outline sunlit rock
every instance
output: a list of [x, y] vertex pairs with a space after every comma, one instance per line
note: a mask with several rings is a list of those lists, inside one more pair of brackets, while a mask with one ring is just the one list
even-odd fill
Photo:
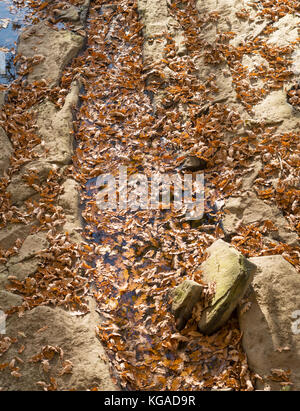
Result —
[[251, 282], [256, 266], [247, 259], [234, 248], [222, 240], [218, 240], [214, 243], [207, 250], [209, 257], [201, 266], [203, 273], [203, 280], [207, 283], [215, 283], [215, 294], [210, 305], [203, 310], [198, 326], [201, 332], [208, 334], [212, 334], [225, 324], [241, 299]]
[[194, 307], [196, 303], [200, 300], [202, 294], [203, 286], [191, 280], [186, 280], [176, 287], [172, 294], [173, 301], [172, 302], [172, 313], [174, 314], [176, 321], [176, 325], [179, 330], [183, 329], [186, 323], [191, 316]]

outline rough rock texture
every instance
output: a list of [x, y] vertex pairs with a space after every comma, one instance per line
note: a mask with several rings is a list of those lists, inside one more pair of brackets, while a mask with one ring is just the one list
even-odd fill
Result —
[[3, 249], [7, 249], [12, 247], [17, 239], [19, 239], [23, 240], [28, 236], [32, 229], [32, 225], [28, 224], [27, 225], [19, 224], [12, 224], [0, 230], [0, 245]]
[[80, 16], [78, 8], [72, 5], [71, 4], [68, 8], [63, 10], [55, 9], [54, 12], [55, 17], [61, 20], [66, 21], [71, 21], [75, 22], [79, 20], [80, 18]]
[[57, 110], [54, 104], [48, 101], [43, 102], [39, 107], [36, 107], [38, 132], [41, 139], [40, 153], [43, 153], [46, 149], [47, 153], [47, 161], [62, 165], [71, 163], [73, 152], [73, 114], [72, 110], [76, 108], [78, 103], [80, 84], [76, 80], [72, 85], [70, 92], [66, 98], [65, 103], [61, 110]]
[[[143, 31], [144, 37], [143, 60], [147, 64], [159, 63], [164, 56], [164, 50], [167, 43], [164, 34], [169, 33], [174, 40], [176, 48], [176, 53], [179, 55], [186, 55], [186, 49], [184, 35], [179, 23], [171, 16], [168, 10], [168, 4], [167, 0], [138, 0], [138, 8], [144, 27]], [[163, 91], [160, 91], [155, 94], [153, 102], [154, 110], [161, 102], [164, 95]], [[167, 67], [163, 69], [163, 73], [165, 81], [173, 74], [176, 74], [169, 68]], [[157, 79], [157, 73], [154, 71], [147, 79], [148, 83], [153, 77]]]
[[3, 129], [0, 126], [0, 145], [1, 149], [0, 156], [0, 176], [7, 170], [10, 164], [10, 158], [13, 152], [13, 149], [11, 143]]
[[300, 333], [295, 334], [292, 329], [293, 324], [296, 320], [292, 318], [293, 313], [300, 309], [300, 276], [294, 267], [280, 255], [259, 257], [248, 259], [258, 267], [251, 286], [247, 298], [251, 304], [249, 309], [244, 312], [242, 305], [239, 311], [239, 319], [241, 330], [243, 334], [243, 346], [247, 354], [250, 367], [263, 378], [263, 381], [257, 381], [257, 389], [270, 388], [276, 390], [282, 388], [279, 383], [267, 377], [272, 376], [272, 369], [291, 370], [292, 390], [300, 390]]
[[11, 309], [11, 308], [22, 304], [23, 299], [22, 297], [12, 293], [2, 290], [0, 290], [0, 311], [1, 309], [4, 313], [5, 312]]
[[260, 225], [266, 220], [270, 220], [278, 229], [277, 231], [273, 231], [269, 233], [272, 239], [292, 245], [298, 245], [298, 236], [290, 230], [288, 223], [278, 208], [274, 205], [270, 205], [261, 200], [253, 193], [248, 192], [239, 197], [232, 197], [226, 200], [225, 205], [225, 209], [226, 213], [223, 220], [223, 226], [226, 234], [232, 234], [236, 232], [236, 230], [241, 224], [246, 225], [256, 223]]
[[58, 204], [63, 208], [66, 218], [66, 222], [63, 227], [63, 231], [68, 233], [73, 241], [80, 242], [82, 239], [80, 233], [82, 230], [82, 225], [81, 216], [79, 210], [79, 201], [80, 203], [79, 194], [79, 184], [75, 180], [71, 179], [67, 179], [63, 185], [63, 194], [59, 197]]
[[201, 266], [203, 273], [203, 278], [206, 283], [215, 283], [216, 291], [211, 304], [203, 310], [198, 326], [202, 333], [211, 334], [219, 329], [229, 318], [231, 314], [241, 300], [251, 281], [256, 268], [255, 264], [249, 262], [244, 256], [231, 246], [222, 240], [217, 240], [207, 250], [209, 257]]
[[23, 31], [20, 37], [17, 52], [25, 57], [29, 57], [31, 58], [37, 55], [43, 57], [43, 61], [34, 67], [33, 71], [28, 76], [28, 80], [30, 83], [34, 81], [44, 79], [51, 85], [57, 85], [60, 79], [63, 70], [66, 66], [78, 53], [83, 46], [84, 38], [79, 35], [66, 30], [62, 31], [57, 31], [46, 25], [46, 22], [41, 22]]
[[[99, 390], [117, 390], [112, 382], [108, 371], [107, 358], [101, 345], [98, 341], [95, 332], [99, 319], [92, 306], [94, 302], [90, 301], [91, 313], [81, 317], [76, 317], [59, 308], [39, 307], [25, 313], [21, 320], [16, 316], [8, 317], [6, 323], [6, 337], [17, 338], [8, 351], [1, 356], [1, 363], [10, 363], [16, 356], [25, 362], [15, 361], [21, 375], [18, 379], [5, 369], [0, 374], [0, 387], [4, 390], [22, 391], [51, 389], [50, 378], [54, 378], [52, 388], [56, 385], [58, 390], [83, 390], [95, 388]], [[39, 361], [29, 362], [34, 356], [40, 353], [44, 346], [51, 346], [57, 348], [57, 353], [51, 354], [51, 349], [47, 349], [49, 354]], [[13, 302], [7, 302], [7, 293], [0, 292], [0, 306], [4, 303], [7, 309]], [[71, 373], [61, 374], [64, 366], [69, 366]], [[18, 351], [24, 346], [23, 352]], [[41, 362], [48, 359], [48, 363]]]
[[13, 176], [11, 182], [8, 187], [7, 190], [10, 195], [11, 202], [14, 204], [19, 204], [33, 195], [37, 194], [37, 191], [33, 187], [26, 184], [26, 176], [34, 175], [38, 178], [34, 183], [40, 182], [44, 182], [48, 178], [50, 171], [54, 172], [58, 169], [57, 166], [46, 161], [37, 160], [23, 166], [18, 174]]
[[47, 249], [49, 244], [46, 239], [46, 233], [39, 233], [37, 234], [29, 235], [25, 240], [19, 252], [16, 256], [11, 257], [8, 261], [6, 265], [7, 270], [9, 275], [16, 277], [20, 282], [29, 276], [34, 274], [38, 267], [40, 262], [39, 254], [43, 249]]
[[171, 308], [176, 320], [176, 325], [179, 330], [183, 329], [186, 323], [191, 316], [193, 309], [196, 303], [200, 300], [202, 293], [203, 288], [200, 284], [195, 282], [191, 280], [184, 280], [172, 293], [172, 299], [173, 299]]

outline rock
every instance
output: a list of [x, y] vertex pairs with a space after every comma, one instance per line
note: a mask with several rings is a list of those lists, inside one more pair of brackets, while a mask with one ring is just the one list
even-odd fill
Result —
[[38, 133], [41, 138], [42, 144], [40, 147], [40, 154], [45, 153], [46, 150], [47, 161], [61, 165], [69, 164], [72, 162], [73, 150], [73, 118], [72, 109], [75, 109], [77, 105], [79, 97], [80, 84], [78, 82], [74, 82], [70, 92], [66, 98], [65, 103], [62, 109], [58, 111], [53, 103], [49, 101], [45, 101], [36, 108]]
[[44, 233], [36, 233], [38, 234], [33, 234], [28, 236], [25, 240], [21, 247], [18, 254], [17, 255], [10, 258], [9, 263], [10, 264], [14, 264], [24, 261], [22, 260], [27, 260], [33, 257], [36, 257], [42, 250], [47, 248], [49, 244], [47, 240], [46, 239], [46, 234]]
[[17, 278], [17, 280], [22, 281], [24, 280], [31, 275], [33, 275], [36, 271], [39, 265], [40, 261], [40, 260], [36, 258], [32, 258], [32, 259], [27, 260], [20, 263], [12, 264], [8, 264], [8, 272], [10, 276], [13, 276]]
[[198, 156], [188, 156], [184, 161], [182, 165], [180, 166], [181, 170], [194, 171], [192, 172], [196, 171], [205, 170], [207, 167], [207, 162], [205, 159], [197, 157]]
[[203, 280], [207, 283], [215, 283], [216, 292], [210, 305], [202, 311], [201, 318], [197, 326], [201, 332], [207, 334], [212, 334], [225, 324], [243, 296], [251, 282], [256, 266], [248, 260], [239, 252], [227, 243], [219, 239], [210, 246], [207, 250], [209, 257], [201, 266], [203, 273]]
[[20, 224], [12, 224], [0, 230], [0, 247], [7, 249], [11, 248], [15, 243], [17, 239], [19, 239], [24, 240], [29, 234], [33, 226], [33, 224], [26, 224], [28, 225]]
[[0, 274], [0, 290], [5, 290], [6, 288], [10, 283], [9, 279], [8, 281], [9, 272], [7, 270], [5, 271], [1, 271]]
[[247, 169], [247, 172], [244, 176], [243, 174], [242, 189], [245, 191], [249, 190], [250, 192], [253, 188], [253, 185], [260, 172], [263, 168], [263, 163], [259, 160], [257, 160], [252, 163], [251, 167]]
[[178, 286], [173, 290], [172, 295], [172, 305], [171, 310], [176, 320], [176, 325], [179, 330], [181, 330], [185, 327], [186, 323], [191, 316], [194, 307], [196, 303], [200, 300], [202, 293], [203, 288], [200, 284], [195, 282], [191, 280], [185, 280]]
[[26, 184], [24, 177], [27, 175], [34, 174], [38, 176], [38, 181], [37, 179], [36, 184], [40, 184], [48, 178], [50, 171], [56, 172], [57, 166], [44, 161], [34, 161], [22, 167], [19, 173], [13, 176], [12, 180], [7, 189], [11, 197], [10, 197], [12, 204], [18, 204], [24, 201], [37, 193], [34, 188]]
[[0, 154], [0, 177], [7, 170], [10, 164], [10, 158], [13, 153], [13, 148], [10, 141], [2, 127], [0, 127], [0, 145], [1, 149]]
[[5, 91], [1, 91], [0, 89], [0, 108], [4, 105], [5, 101], [5, 95], [6, 95]]
[[39, 64], [34, 66], [32, 72], [28, 74], [28, 82], [30, 83], [40, 80], [45, 79], [50, 87], [58, 84], [62, 75], [62, 71], [72, 59], [76, 56], [83, 46], [84, 41], [83, 37], [67, 30], [57, 31], [48, 26], [43, 21], [26, 29], [20, 35], [17, 53], [28, 58], [32, 58], [37, 55], [42, 56], [43, 60]]
[[63, 184], [63, 188], [64, 192], [63, 193], [59, 198], [58, 203], [64, 210], [65, 214], [70, 214], [75, 217], [79, 217], [79, 193], [78, 188], [79, 190], [79, 185], [75, 180], [71, 179], [67, 179]]
[[300, 17], [292, 14], [286, 14], [286, 15], [278, 20], [279, 21], [274, 22], [273, 27], [277, 29], [272, 32], [267, 41], [268, 46], [273, 46], [275, 43], [277, 47], [284, 47], [288, 46], [292, 44], [296, 41], [299, 36], [298, 32], [298, 28], [300, 23]]
[[73, 242], [79, 243], [83, 241], [81, 234], [82, 229], [83, 230], [81, 219], [81, 215], [79, 211], [79, 200], [80, 202], [79, 193], [79, 184], [75, 180], [71, 179], [67, 179], [63, 185], [64, 190], [63, 194], [59, 197], [58, 204], [63, 208], [66, 218], [66, 222], [63, 226], [61, 231], [68, 234]]
[[14, 256], [9, 259], [6, 266], [8, 271], [9, 275], [14, 276], [20, 281], [22, 281], [29, 276], [35, 273], [40, 263], [40, 258], [39, 260], [38, 255], [42, 250], [47, 248], [49, 244], [46, 238], [46, 233], [39, 233], [37, 234], [29, 235], [25, 240], [18, 254]]
[[254, 193], [248, 192], [239, 197], [232, 197], [226, 200], [224, 209], [227, 211], [223, 219], [223, 227], [226, 235], [231, 235], [235, 233], [240, 224], [247, 225], [255, 223], [262, 225], [264, 221], [269, 220], [278, 228], [278, 230], [268, 232], [268, 236], [277, 241], [280, 241], [290, 245], [298, 245], [298, 236], [290, 230], [288, 223], [276, 206], [270, 205], [259, 199], [257, 197]]
[[[52, 308], [40, 306], [24, 313], [21, 320], [15, 315], [7, 317], [6, 336], [10, 338], [14, 337], [18, 339], [1, 357], [1, 363], [9, 363], [14, 358], [19, 356], [25, 363], [18, 362], [19, 372], [22, 376], [18, 378], [11, 375], [11, 370], [7, 367], [0, 372], [0, 385], [4, 391], [21, 391], [42, 390], [47, 388], [51, 378], [55, 379], [57, 390], [73, 390], [78, 391], [96, 389], [103, 391], [114, 391], [118, 389], [112, 380], [109, 370], [109, 364], [103, 348], [96, 336], [95, 329], [99, 323], [99, 318], [95, 312], [94, 302], [90, 301], [91, 313], [80, 317], [73, 316], [60, 308]], [[53, 357], [48, 358], [49, 370], [46, 364], [42, 365], [41, 361], [29, 362], [32, 357], [40, 353], [45, 346], [57, 347], [58, 353], [54, 353]], [[69, 361], [70, 373], [62, 374], [64, 361]], [[24, 345], [24, 349], [21, 353], [17, 351]], [[63, 359], [58, 355], [63, 352]]]
[[78, 8], [72, 5], [70, 5], [70, 7], [64, 10], [54, 9], [53, 12], [56, 18], [65, 21], [70, 21], [75, 22], [79, 20], [80, 18], [79, 12]]
[[23, 301], [23, 299], [21, 296], [2, 290], [0, 290], [0, 310], [4, 311], [5, 312], [9, 310], [13, 307], [21, 305]]
[[262, 381], [257, 380], [257, 389], [269, 388], [276, 390], [282, 388], [279, 383], [269, 378], [272, 374], [272, 369], [291, 370], [292, 390], [300, 390], [300, 328], [296, 320], [300, 315], [300, 276], [296, 269], [280, 255], [256, 257], [248, 259], [258, 267], [251, 286], [246, 296], [251, 304], [249, 309], [244, 312], [242, 305], [239, 310], [239, 317], [240, 327], [243, 334], [242, 344], [247, 355], [250, 368], [264, 379]]

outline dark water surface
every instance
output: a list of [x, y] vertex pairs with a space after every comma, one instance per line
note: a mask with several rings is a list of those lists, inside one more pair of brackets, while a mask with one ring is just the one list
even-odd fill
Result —
[[15, 78], [15, 69], [13, 64], [14, 52], [20, 31], [25, 24], [25, 17], [29, 10], [27, 7], [19, 6], [13, 0], [0, 0], [0, 84], [8, 84]]

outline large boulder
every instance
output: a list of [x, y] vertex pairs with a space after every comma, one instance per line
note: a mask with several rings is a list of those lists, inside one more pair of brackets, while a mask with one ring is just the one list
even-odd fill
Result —
[[[118, 390], [110, 375], [109, 363], [102, 346], [96, 335], [96, 328], [99, 323], [99, 318], [95, 310], [94, 302], [90, 299], [90, 306], [91, 312], [79, 318], [60, 308], [53, 308], [42, 306], [37, 307], [30, 311], [26, 311], [20, 320], [15, 313], [6, 319], [6, 334], [0, 337], [0, 345], [1, 363], [4, 367], [0, 374], [0, 386], [4, 391], [55, 390], [89, 390], [93, 389], [107, 391]], [[2, 298], [0, 293], [0, 307]], [[8, 296], [4, 295], [5, 302]]]
[[72, 59], [76, 56], [83, 46], [85, 37], [66, 30], [58, 31], [53, 29], [44, 22], [41, 22], [26, 29], [20, 35], [17, 52], [27, 58], [32, 58], [38, 55], [42, 57], [42, 59], [40, 63], [34, 66], [32, 71], [28, 76], [28, 81], [31, 83], [35, 81], [45, 79], [50, 86], [56, 85], [59, 83], [63, 70]]
[[223, 224], [224, 230], [227, 235], [231, 235], [235, 233], [240, 225], [247, 225], [256, 223], [263, 224], [264, 221], [269, 220], [277, 227], [277, 231], [271, 231], [267, 234], [274, 240], [283, 242], [290, 245], [299, 245], [299, 240], [297, 234], [292, 232], [287, 221], [278, 208], [274, 205], [270, 205], [258, 198], [254, 193], [248, 192], [238, 197], [231, 197], [226, 200], [225, 207], [226, 213], [223, 220]]
[[289, 371], [293, 390], [300, 390], [300, 329], [299, 325], [300, 309], [300, 276], [296, 269], [280, 255], [249, 258], [249, 260], [258, 267], [251, 286], [247, 294], [248, 301], [239, 308], [239, 317], [240, 327], [243, 334], [242, 343], [248, 358], [250, 368], [263, 379], [257, 381], [257, 388], [277, 390], [284, 388], [280, 383], [280, 376]]
[[212, 334], [225, 324], [240, 301], [243, 297], [245, 292], [249, 286], [256, 268], [255, 264], [246, 259], [241, 253], [227, 243], [222, 240], [216, 240], [207, 250], [209, 257], [201, 266], [203, 273], [203, 279], [205, 283], [215, 283], [215, 294], [209, 306], [203, 310], [198, 326], [199, 330], [206, 334]]

